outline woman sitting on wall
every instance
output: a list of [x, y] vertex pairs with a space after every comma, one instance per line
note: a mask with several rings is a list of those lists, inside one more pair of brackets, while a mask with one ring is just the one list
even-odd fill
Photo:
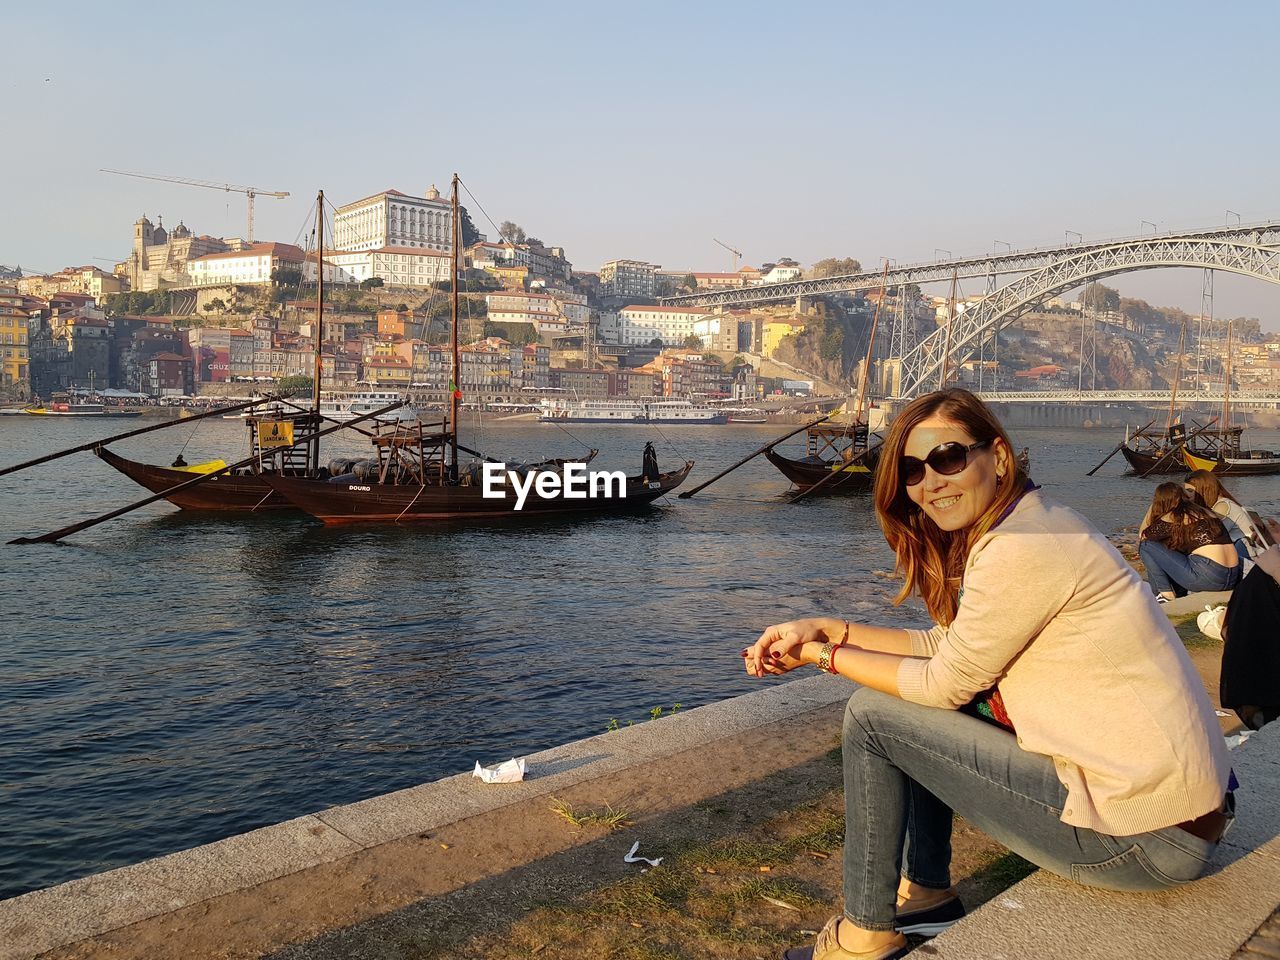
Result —
[[1227, 491], [1217, 476], [1209, 470], [1192, 471], [1185, 481], [1185, 487], [1197, 494], [1201, 502], [1220, 516], [1241, 559], [1247, 560], [1263, 547], [1262, 537], [1250, 518], [1246, 507]]
[[1242, 573], [1242, 561], [1221, 518], [1187, 494], [1179, 483], [1167, 482], [1158, 485], [1140, 531], [1139, 554], [1146, 568], [1148, 584], [1159, 602], [1168, 602], [1180, 594], [1198, 591], [1223, 591], [1232, 589], [1239, 581]]
[[770, 626], [744, 654], [748, 673], [762, 678], [811, 664], [861, 683], [847, 704], [843, 737], [845, 804], [844, 911], [825, 925], [814, 946], [786, 951], [788, 960], [885, 960], [905, 953], [905, 932], [935, 934], [964, 915], [949, 875], [953, 811], [1032, 862], [1079, 883], [1119, 890], [1152, 892], [1199, 877], [1229, 819], [1228, 757], [1213, 709], [1184, 647], [1133, 569], [1087, 520], [1043, 495], [1018, 468], [1006, 433], [987, 407], [968, 391], [953, 388], [917, 398], [893, 421], [874, 478], [877, 516], [906, 581], [897, 601], [919, 594], [936, 624], [931, 630], [902, 630], [818, 617]]

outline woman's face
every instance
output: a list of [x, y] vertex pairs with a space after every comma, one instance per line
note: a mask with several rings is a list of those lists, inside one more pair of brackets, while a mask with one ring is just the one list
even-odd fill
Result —
[[[950, 475], [939, 474], [926, 462], [923, 481], [906, 487], [909, 497], [943, 530], [956, 532], [975, 523], [994, 502], [998, 490], [997, 477], [1009, 474], [1009, 452], [998, 438], [991, 445], [969, 452], [967, 464], [960, 472]], [[968, 447], [976, 441], [965, 428], [951, 421], [936, 415], [923, 420], [912, 429], [904, 446], [903, 455], [924, 461], [935, 448], [946, 443], [958, 443]]]

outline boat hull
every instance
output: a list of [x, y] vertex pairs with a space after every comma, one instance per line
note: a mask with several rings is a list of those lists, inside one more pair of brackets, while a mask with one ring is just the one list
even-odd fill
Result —
[[605, 425], [687, 425], [685, 426], [724, 424], [728, 422], [728, 416], [718, 414], [705, 417], [669, 417], [649, 417], [638, 415], [630, 419], [582, 416], [557, 416], [539, 415], [537, 419], [541, 422], [566, 423], [589, 423]]
[[[260, 475], [242, 475], [232, 476], [223, 474], [164, 497], [182, 510], [248, 512], [275, 511], [297, 512], [297, 507], [266, 484]], [[93, 450], [98, 457], [143, 487], [157, 494], [193, 478], [196, 474], [191, 471], [136, 462], [123, 457], [104, 447], [98, 447]]]
[[837, 492], [866, 491], [873, 483], [875, 466], [878, 459], [878, 451], [874, 451], [868, 456], [858, 458], [850, 463], [836, 464], [811, 458], [798, 460], [786, 457], [771, 448], [765, 452], [766, 458], [791, 482], [802, 489], [807, 489], [826, 479], [837, 469], [846, 475], [842, 478], [831, 480], [823, 485], [822, 491]]
[[1166, 457], [1133, 450], [1127, 446], [1121, 446], [1120, 451], [1136, 474], [1141, 475], [1165, 475], [1185, 473], [1187, 469], [1182, 457], [1177, 451], [1169, 453]]
[[1248, 475], [1280, 475], [1280, 456], [1256, 457], [1247, 458], [1241, 457], [1232, 457], [1212, 458], [1199, 456], [1183, 451], [1186, 469], [1197, 470], [1206, 470], [1221, 475], [1243, 476]]
[[277, 492], [299, 508], [327, 524], [374, 523], [421, 523], [467, 520], [493, 520], [553, 516], [596, 516], [640, 510], [683, 483], [694, 463], [688, 462], [680, 470], [660, 475], [656, 481], [628, 476], [625, 497], [569, 499], [561, 497], [541, 497], [531, 488], [522, 509], [515, 510], [516, 497], [508, 488], [503, 498], [484, 498], [482, 485], [456, 486], [429, 486], [335, 483], [267, 474], [261, 478]]
[[113, 418], [113, 419], [138, 417], [142, 415], [142, 411], [138, 410], [78, 411], [74, 410], [62, 411], [40, 408], [30, 408], [20, 411], [26, 415], [48, 417], [97, 418]]

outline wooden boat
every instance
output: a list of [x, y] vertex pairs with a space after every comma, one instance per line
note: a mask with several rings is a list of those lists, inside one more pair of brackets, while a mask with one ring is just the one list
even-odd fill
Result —
[[[626, 476], [620, 471], [586, 477], [585, 465], [596, 451], [583, 461], [549, 460], [510, 469], [458, 444], [458, 418], [462, 391], [453, 388], [442, 432], [426, 433], [422, 423], [377, 424], [371, 439], [377, 458], [351, 465], [349, 470], [327, 478], [261, 473], [261, 481], [293, 504], [327, 524], [371, 522], [422, 523], [563, 515], [600, 515], [639, 510], [680, 485], [694, 465], [691, 460], [673, 472], [659, 473], [651, 448], [646, 448], [641, 476]], [[456, 384], [461, 367], [458, 336], [459, 245], [454, 243], [451, 340], [452, 382]], [[458, 201], [458, 177], [454, 175], [451, 201], [455, 237], [461, 236]], [[583, 488], [568, 489], [575, 466], [582, 466]], [[461, 450], [480, 458], [464, 467], [458, 458]]]
[[131, 418], [141, 416], [142, 411], [117, 407], [108, 407], [101, 404], [87, 403], [55, 402], [46, 407], [33, 407], [23, 408], [21, 412], [27, 415], [53, 417], [94, 418]]
[[[264, 469], [249, 467], [242, 470], [213, 477], [207, 481], [184, 489], [165, 498], [180, 509], [203, 511], [297, 511], [297, 507], [277, 493], [263, 481]], [[189, 465], [162, 466], [132, 461], [99, 444], [93, 451], [99, 458], [153, 493], [161, 493], [191, 478], [193, 473], [211, 473], [227, 465], [222, 459]], [[250, 456], [259, 456], [265, 448], [260, 443], [259, 423], [270, 426], [288, 420], [293, 436], [306, 443], [307, 433], [314, 434], [319, 426], [319, 420], [309, 413], [296, 414], [276, 414], [246, 418], [250, 439]], [[270, 472], [281, 471], [284, 476], [313, 476], [308, 449], [295, 446], [282, 453], [283, 462], [271, 464]]]
[[1239, 450], [1242, 427], [1212, 429], [1210, 423], [1202, 426], [1193, 422], [1193, 429], [1189, 434], [1185, 424], [1175, 423], [1165, 430], [1142, 429], [1127, 437], [1120, 451], [1135, 473], [1139, 476], [1181, 474], [1187, 471], [1184, 455], [1188, 454], [1213, 460], [1224, 453]]
[[[833, 493], [848, 493], [867, 490], [871, 485], [882, 439], [878, 434], [869, 434], [866, 423], [851, 424], [821, 424], [809, 428], [806, 432], [808, 451], [804, 458], [792, 458], [779, 453], [776, 448], [767, 449], [764, 455], [784, 476], [803, 491], [829, 478], [834, 471], [846, 475], [824, 483], [823, 490]], [[869, 435], [872, 443], [868, 448]]]
[[1271, 475], [1280, 474], [1280, 452], [1260, 450], [1239, 450], [1227, 452], [1214, 458], [1195, 455], [1184, 449], [1181, 454], [1184, 460], [1183, 469], [1198, 470], [1207, 470], [1220, 475]]
[[[397, 460], [394, 455], [380, 458], [379, 477], [365, 482], [356, 477], [334, 478], [326, 481], [263, 473], [260, 478], [278, 494], [326, 524], [373, 522], [413, 523], [573, 515], [596, 515], [632, 512], [649, 506], [653, 501], [679, 487], [694, 465], [690, 460], [675, 471], [649, 476], [627, 476], [621, 486], [623, 496], [570, 498], [558, 492], [543, 497], [536, 488], [537, 483], [529, 487], [527, 498], [520, 505], [510, 483], [503, 483], [500, 497], [486, 496], [481, 467], [464, 471], [455, 479], [447, 468], [441, 476], [438, 460], [418, 457], [419, 470], [404, 469], [416, 454]], [[567, 461], [550, 461], [525, 470], [525, 480], [545, 474], [562, 477]], [[379, 446], [380, 455], [394, 450], [401, 455], [418, 444], [390, 442]], [[447, 439], [447, 435], [437, 435], [436, 439]]]
[[[1241, 449], [1239, 428], [1236, 428], [1235, 443], [1217, 450], [1211, 455], [1202, 455], [1185, 448], [1181, 452], [1186, 466], [1193, 470], [1207, 470], [1224, 475], [1271, 475], [1280, 474], [1280, 452], [1265, 450], [1251, 450]], [[1227, 358], [1224, 373], [1224, 397], [1221, 421], [1230, 425], [1231, 408], [1232, 331], [1233, 324], [1228, 321]]]

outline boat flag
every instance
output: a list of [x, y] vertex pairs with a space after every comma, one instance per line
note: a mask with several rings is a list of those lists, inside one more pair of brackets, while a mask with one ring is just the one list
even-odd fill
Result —
[[449, 390], [453, 398], [461, 400], [463, 395], [461, 390], [460, 390], [452, 379], [449, 382]]

